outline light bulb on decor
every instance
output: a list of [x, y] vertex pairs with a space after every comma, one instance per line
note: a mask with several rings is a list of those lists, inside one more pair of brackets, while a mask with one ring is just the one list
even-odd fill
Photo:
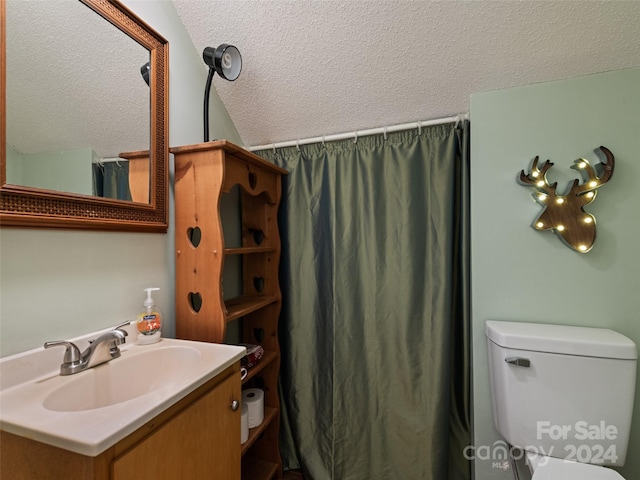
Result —
[[216, 72], [224, 79], [230, 81], [234, 81], [239, 77], [242, 67], [242, 59], [239, 51], [234, 45], [222, 44], [216, 48], [210, 47], [206, 47], [203, 52], [203, 59], [205, 64], [209, 66], [209, 71], [205, 87], [204, 102], [204, 142], [209, 142], [209, 98], [212, 80]]

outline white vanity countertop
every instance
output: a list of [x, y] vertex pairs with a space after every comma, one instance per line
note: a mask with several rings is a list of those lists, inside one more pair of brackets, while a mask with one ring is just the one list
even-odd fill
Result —
[[[0, 429], [21, 436], [88, 456], [97, 456], [239, 360], [247, 353], [245, 347], [182, 340], [166, 339], [152, 345], [138, 345], [132, 329], [126, 343], [120, 346], [122, 356], [91, 369], [69, 376], [59, 376], [59, 369], [65, 348], [37, 349], [0, 359]], [[158, 365], [154, 379], [152, 374], [147, 374], [151, 359], [161, 358], [166, 352], [179, 354], [166, 357], [179, 360], [166, 365]], [[72, 341], [83, 351], [83, 338], [94, 338], [99, 333]], [[87, 385], [98, 387], [101, 391], [85, 391]], [[149, 383], [150, 387], [139, 387], [139, 383]], [[144, 366], [141, 371], [130, 366]], [[95, 382], [96, 377], [108, 381]], [[147, 361], [139, 363], [146, 355]]]

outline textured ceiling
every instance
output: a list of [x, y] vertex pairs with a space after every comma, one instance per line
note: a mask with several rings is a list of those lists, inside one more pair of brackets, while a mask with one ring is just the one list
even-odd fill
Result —
[[[433, 119], [469, 111], [469, 94], [640, 65], [640, 1], [517, 1], [343, 0], [172, 0], [199, 53], [206, 47], [230, 42], [241, 50], [244, 70], [236, 82], [227, 82], [216, 76], [213, 84], [226, 106], [246, 147]], [[148, 87], [140, 78], [139, 67], [148, 60], [148, 52], [121, 34], [76, 0], [9, 0], [7, 4], [7, 142], [23, 152], [52, 151], [90, 145], [105, 158], [123, 151], [144, 149], [148, 144]], [[62, 112], [68, 114], [65, 121], [36, 122], [32, 119], [60, 118]], [[107, 140], [118, 139], [115, 147]]]
[[243, 72], [236, 82], [227, 82], [216, 76], [214, 84], [246, 146], [252, 146], [425, 120], [468, 112], [470, 94], [640, 65], [640, 1], [504, 1], [350, 0], [340, 1], [313, 0], [299, 1], [267, 0], [172, 0], [199, 53], [208, 46], [230, 43], [238, 47], [243, 57]]

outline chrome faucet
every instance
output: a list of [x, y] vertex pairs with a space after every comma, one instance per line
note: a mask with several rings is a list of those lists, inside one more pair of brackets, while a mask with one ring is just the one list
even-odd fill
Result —
[[79, 349], [74, 343], [67, 341], [51, 341], [44, 344], [45, 349], [55, 346], [66, 346], [63, 362], [60, 367], [60, 374], [64, 376], [75, 374], [119, 357], [121, 353], [118, 345], [124, 344], [126, 341], [127, 332], [121, 328], [130, 323], [126, 322], [117, 326], [111, 331], [104, 333], [94, 340], [90, 341], [90, 345], [81, 354]]

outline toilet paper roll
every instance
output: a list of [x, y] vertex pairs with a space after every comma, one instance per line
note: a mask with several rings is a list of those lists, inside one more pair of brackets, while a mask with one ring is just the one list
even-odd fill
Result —
[[243, 405], [247, 405], [248, 411], [248, 428], [253, 428], [259, 426], [262, 422], [264, 418], [264, 393], [261, 389], [255, 388], [249, 388], [251, 389], [244, 390], [242, 394], [242, 399]]
[[241, 443], [244, 444], [248, 439], [249, 434], [248, 419], [248, 408], [247, 404], [243, 402], [241, 409]]

